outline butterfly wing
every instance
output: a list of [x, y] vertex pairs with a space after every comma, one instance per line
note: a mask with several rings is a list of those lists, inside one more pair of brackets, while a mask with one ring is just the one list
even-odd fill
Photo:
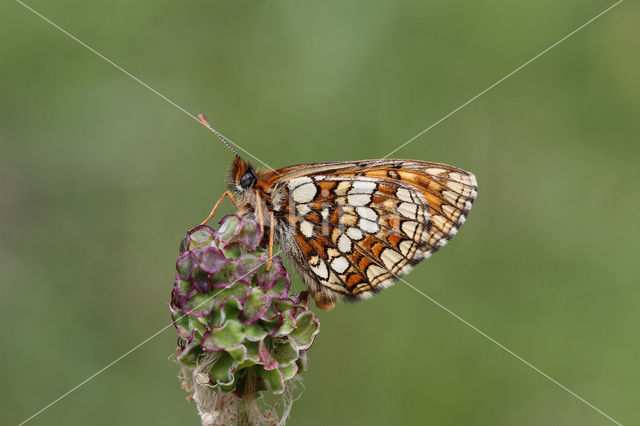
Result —
[[320, 307], [330, 308], [337, 297], [360, 298], [369, 296], [393, 283], [419, 262], [433, 254], [453, 236], [464, 221], [477, 194], [477, 186], [474, 174], [443, 164], [408, 160], [367, 160], [369, 161], [307, 164], [276, 170], [273, 177], [272, 207], [279, 222], [278, 241], [293, 260]]

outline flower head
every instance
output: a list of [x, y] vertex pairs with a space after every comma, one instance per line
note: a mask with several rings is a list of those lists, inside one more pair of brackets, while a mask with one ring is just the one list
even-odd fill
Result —
[[[177, 271], [170, 303], [172, 318], [179, 335], [177, 358], [186, 370], [187, 388], [202, 389], [217, 396], [232, 392], [238, 399], [253, 398], [269, 388], [275, 394], [282, 394], [290, 383], [307, 365], [307, 352], [319, 330], [319, 320], [309, 309], [308, 294], [304, 291], [298, 294], [290, 293], [291, 278], [278, 257], [274, 258], [271, 267], [267, 267], [269, 258], [265, 249], [261, 247], [262, 233], [258, 224], [252, 220], [232, 215], [223, 218], [217, 231], [203, 224], [191, 230], [180, 244], [180, 254], [176, 264]], [[215, 403], [212, 410], [202, 410], [202, 404], [196, 401], [203, 420], [221, 415]]]

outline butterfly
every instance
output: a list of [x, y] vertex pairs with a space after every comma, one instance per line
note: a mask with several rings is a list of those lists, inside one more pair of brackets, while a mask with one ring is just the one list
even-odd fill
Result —
[[218, 201], [203, 224], [209, 221], [226, 195], [236, 204], [239, 215], [255, 218], [263, 228], [269, 226], [270, 263], [272, 259], [274, 239], [301, 276], [319, 308], [332, 309], [339, 298], [355, 300], [369, 297], [391, 285], [421, 261], [431, 256], [450, 240], [464, 222], [477, 195], [477, 183], [474, 174], [449, 165], [424, 161], [391, 159], [300, 164], [273, 170], [255, 169], [238, 154], [201, 114], [198, 118], [236, 154], [228, 175], [228, 189]]

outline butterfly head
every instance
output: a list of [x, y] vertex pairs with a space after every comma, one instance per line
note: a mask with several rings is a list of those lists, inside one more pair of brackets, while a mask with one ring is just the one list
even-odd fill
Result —
[[228, 187], [233, 191], [240, 193], [244, 193], [253, 191], [258, 179], [253, 167], [239, 156], [236, 156], [229, 171], [228, 178]]
[[236, 194], [236, 206], [239, 216], [252, 217], [259, 221], [262, 224], [269, 220], [268, 211], [264, 208], [265, 204], [264, 182], [262, 179], [264, 176], [264, 171], [256, 170], [247, 162], [237, 155], [236, 156], [229, 170], [227, 181], [227, 186], [232, 192]]

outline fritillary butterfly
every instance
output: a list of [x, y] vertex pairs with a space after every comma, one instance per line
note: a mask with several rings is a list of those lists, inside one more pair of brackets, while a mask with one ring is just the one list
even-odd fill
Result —
[[[253, 217], [270, 230], [270, 249], [275, 241], [294, 265], [320, 308], [331, 309], [339, 298], [359, 299], [369, 297], [409, 272], [416, 264], [432, 255], [449, 241], [463, 224], [477, 194], [477, 183], [474, 174], [449, 165], [424, 161], [389, 159], [299, 164], [274, 170], [257, 170], [236, 154], [228, 175], [229, 190], [220, 199], [205, 222], [209, 220], [225, 195], [229, 195], [238, 209], [238, 215]], [[200, 119], [226, 144], [225, 140], [201, 115]]]

